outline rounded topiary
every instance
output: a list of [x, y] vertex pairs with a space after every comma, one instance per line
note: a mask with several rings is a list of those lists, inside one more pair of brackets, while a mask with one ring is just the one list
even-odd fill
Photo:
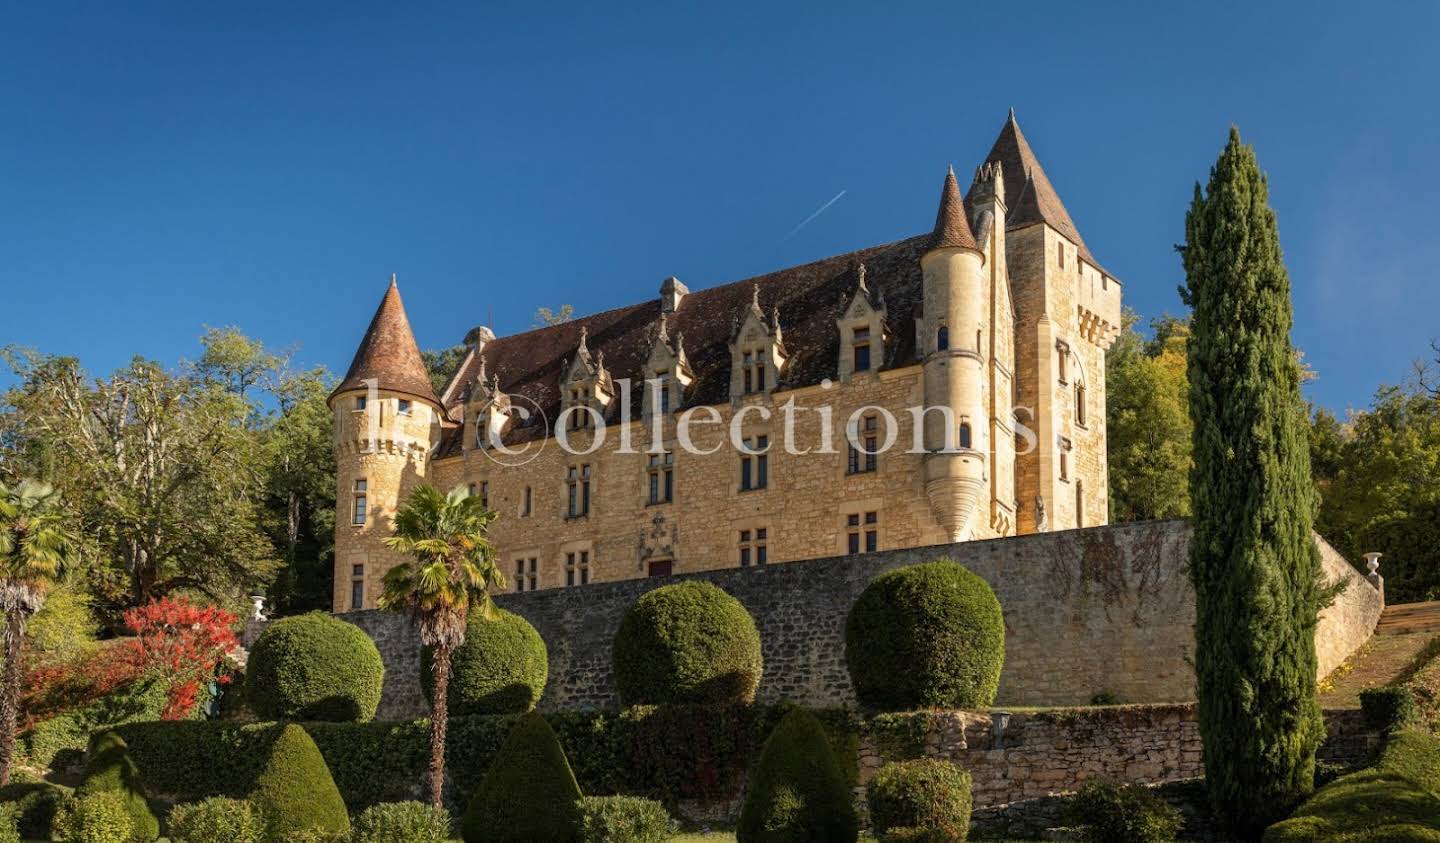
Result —
[[283, 727], [272, 746], [250, 796], [250, 801], [263, 820], [269, 837], [280, 838], [290, 834], [316, 832], [348, 834], [351, 828], [345, 803], [316, 744], [299, 725], [290, 724]]
[[262, 843], [265, 826], [249, 801], [220, 797], [212, 797], [199, 802], [176, 805], [167, 817], [168, 837], [172, 843]]
[[581, 840], [585, 843], [663, 843], [671, 837], [670, 816], [662, 804], [651, 799], [629, 796], [584, 797], [581, 802]]
[[1182, 815], [1152, 790], [1137, 784], [1126, 784], [1112, 780], [1099, 778], [1087, 780], [1073, 797], [1065, 812], [1065, 819], [1068, 824], [1079, 827], [1082, 839], [1088, 843], [1168, 843], [1175, 840], [1182, 823]]
[[84, 795], [75, 795], [65, 800], [57, 811], [49, 837], [58, 843], [131, 843], [135, 838], [136, 832], [125, 796], [117, 791], [102, 791]]
[[17, 805], [0, 805], [0, 843], [23, 843], [18, 827], [20, 812]]
[[[467, 624], [464, 644], [452, 653], [448, 696], [450, 717], [521, 713], [534, 709], [543, 693], [548, 675], [548, 656], [544, 640], [529, 622], [512, 612], [496, 609], [494, 620], [487, 620], [478, 612], [472, 613]], [[427, 702], [433, 703], [433, 648], [426, 647], [422, 650], [421, 681]]]
[[865, 706], [885, 710], [910, 710], [924, 708], [980, 708], [993, 704], [1004, 659], [1004, 625], [1000, 604], [985, 580], [952, 561], [944, 560], [902, 568], [880, 575], [866, 587], [851, 610], [846, 623], [846, 659], [858, 699]]
[[658, 588], [643, 595], [624, 615], [613, 644], [614, 671], [619, 695], [626, 705], [655, 705], [675, 703], [752, 703], [763, 671], [760, 639], [753, 618], [739, 601], [709, 582], [689, 581]]
[[853, 806], [851, 788], [840, 770], [822, 725], [814, 715], [803, 709], [795, 709], [784, 717], [767, 740], [748, 785], [737, 831], [737, 843], [854, 843], [858, 836], [858, 822]]
[[137, 767], [131, 758], [125, 741], [112, 731], [94, 738], [87, 753], [87, 762], [83, 779], [76, 791], [77, 796], [84, 797], [100, 793], [117, 793], [122, 798], [133, 825], [132, 838], [138, 841], [153, 841], [159, 837], [159, 820], [149, 808], [147, 795]]
[[495, 757], [470, 802], [461, 824], [464, 843], [529, 843], [534, 840], [552, 843], [572, 843], [578, 839], [581, 818], [579, 804], [581, 793], [570, 765], [551, 727], [538, 713], [530, 712], [521, 717]]
[[59, 806], [71, 795], [69, 789], [46, 782], [13, 783], [0, 789], [0, 804], [14, 809], [18, 829], [22, 839], [33, 840], [43, 839], [49, 835]]
[[969, 774], [950, 762], [933, 759], [918, 759], [910, 761], [886, 764], [878, 771], [867, 786], [867, 799], [873, 828], [882, 834], [894, 829], [927, 830], [934, 832], [935, 837], [949, 841], [964, 841], [968, 833], [972, 808], [971, 781]]
[[385, 669], [379, 652], [370, 637], [358, 627], [326, 614], [316, 612], [271, 622], [254, 645], [247, 659], [246, 699], [257, 716], [267, 720], [301, 720], [343, 722], [367, 722], [373, 718], [380, 701]]
[[354, 822], [350, 843], [446, 843], [450, 838], [450, 815], [443, 810], [421, 802], [407, 802], [378, 804], [366, 809]]

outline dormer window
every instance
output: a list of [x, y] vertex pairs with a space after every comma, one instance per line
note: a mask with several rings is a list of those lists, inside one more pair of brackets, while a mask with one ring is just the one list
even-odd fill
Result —
[[476, 419], [475, 426], [475, 446], [482, 449], [487, 446], [487, 437], [488, 425], [486, 420], [483, 416]]
[[746, 395], [768, 392], [778, 382], [787, 357], [782, 338], [778, 310], [767, 318], [759, 305], [758, 287], [750, 308], [731, 339], [732, 371], [730, 394], [733, 400]]
[[683, 335], [677, 335], [672, 342], [667, 330], [666, 317], [662, 315], [655, 327], [650, 350], [644, 370], [648, 373], [644, 391], [643, 412], [648, 417], [655, 414], [668, 415], [683, 401], [683, 389], [693, 381], [694, 377], [683, 348]]
[[868, 326], [854, 328], [852, 337], [853, 349], [853, 371], [858, 372], [869, 371], [871, 366], [870, 330]]
[[836, 323], [841, 342], [838, 363], [839, 376], [844, 379], [855, 373], [870, 372], [883, 364], [886, 333], [886, 307], [883, 295], [871, 292], [866, 283], [865, 267], [862, 263], [857, 268], [857, 283], [854, 291], [843, 304], [843, 310]]

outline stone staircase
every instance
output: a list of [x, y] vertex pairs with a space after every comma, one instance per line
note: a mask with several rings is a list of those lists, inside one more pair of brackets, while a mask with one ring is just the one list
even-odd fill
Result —
[[1392, 605], [1385, 608], [1375, 630], [1377, 635], [1399, 635], [1415, 633], [1440, 632], [1440, 601], [1426, 602]]

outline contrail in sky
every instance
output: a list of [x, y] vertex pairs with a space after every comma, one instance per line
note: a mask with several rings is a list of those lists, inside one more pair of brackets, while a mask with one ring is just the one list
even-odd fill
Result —
[[786, 235], [784, 239], [788, 240], [835, 203], [845, 195], [847, 190], [843, 189], [799, 224]]

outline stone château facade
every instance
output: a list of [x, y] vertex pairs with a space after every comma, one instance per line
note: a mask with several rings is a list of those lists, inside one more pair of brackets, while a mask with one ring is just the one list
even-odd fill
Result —
[[934, 229], [927, 234], [696, 292], [670, 277], [656, 299], [506, 338], [480, 327], [469, 333], [465, 359], [439, 396], [430, 383], [393, 279], [342, 383], [332, 395], [338, 474], [334, 609], [341, 612], [373, 607], [381, 579], [397, 558], [381, 544], [398, 504], [415, 485], [467, 486], [500, 515], [491, 531], [513, 591], [1027, 534], [1107, 523], [1104, 355], [1120, 326], [1121, 286], [1093, 258], [1011, 114], [963, 199], [953, 171], [945, 177]]

